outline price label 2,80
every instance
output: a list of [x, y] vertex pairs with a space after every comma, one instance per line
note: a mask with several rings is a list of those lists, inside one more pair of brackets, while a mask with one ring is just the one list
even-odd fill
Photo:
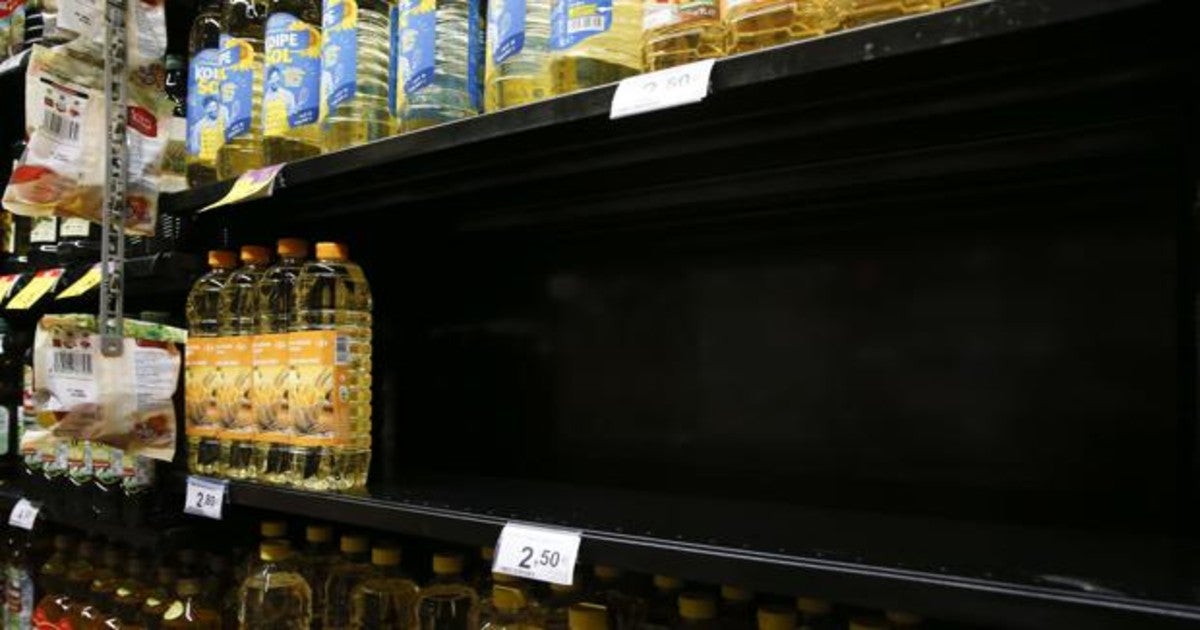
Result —
[[32, 531], [39, 511], [41, 507], [22, 497], [15, 505], [10, 513], [9, 524], [11, 526], [20, 528]]
[[185, 498], [184, 513], [186, 513], [218, 520], [222, 519], [222, 511], [226, 490], [228, 486], [227, 482], [194, 476], [188, 476]]
[[507, 523], [503, 529], [498, 540], [492, 571], [535, 580], [571, 586], [581, 538], [580, 532], [546, 528], [518, 523]]

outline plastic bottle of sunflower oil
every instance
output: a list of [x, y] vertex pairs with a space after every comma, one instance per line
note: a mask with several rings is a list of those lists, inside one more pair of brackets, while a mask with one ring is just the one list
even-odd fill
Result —
[[485, 110], [489, 112], [533, 102], [549, 96], [552, 92], [549, 70], [550, 19], [552, 0], [493, 0], [487, 7], [487, 41], [485, 84]]
[[394, 123], [390, 105], [390, 66], [391, 23], [394, 0], [325, 0], [322, 21], [323, 32], [321, 90], [326, 112], [322, 126], [324, 151], [334, 151], [383, 138], [393, 133]]
[[550, 76], [555, 94], [562, 94], [609, 83], [643, 72], [644, 66], [642, 47], [643, 0], [554, 0], [551, 17], [551, 55]]
[[478, 114], [483, 106], [484, 34], [482, 6], [480, 0], [399, 0], [394, 45], [397, 51], [395, 75], [398, 113], [401, 131], [407, 132]]
[[293, 161], [321, 154], [321, 0], [268, 0], [262, 104], [264, 160], [269, 164]]
[[721, 14], [727, 30], [727, 53], [732, 54], [745, 52], [816, 36], [838, 29], [842, 24], [844, 5], [855, 0], [721, 0]]
[[217, 151], [216, 168], [218, 179], [234, 178], [249, 170], [263, 167], [262, 120], [259, 114], [262, 94], [263, 42], [266, 5], [262, 0], [226, 0], [222, 3], [219, 62], [221, 75], [219, 116], [224, 122], [224, 142]]

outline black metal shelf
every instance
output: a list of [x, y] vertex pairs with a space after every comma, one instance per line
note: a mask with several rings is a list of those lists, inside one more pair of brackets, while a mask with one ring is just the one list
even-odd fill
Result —
[[[184, 530], [179, 523], [135, 526], [89, 517], [81, 518], [79, 514], [71, 512], [58, 505], [49, 505], [33, 499], [42, 505], [37, 520], [84, 531], [101, 536], [114, 542], [132, 547], [147, 549], [161, 546], [169, 540], [180, 537]], [[11, 480], [0, 480], [0, 514], [7, 516], [19, 500], [25, 497], [25, 492]], [[76, 504], [84, 499], [85, 494], [82, 488], [75, 499]]]
[[[136, 300], [141, 298], [154, 299], [176, 298], [185, 294], [201, 271], [201, 262], [198, 256], [183, 252], [168, 251], [154, 254], [136, 256], [125, 259], [125, 292], [128, 297]], [[15, 318], [26, 316], [38, 316], [45, 312], [66, 309], [78, 309], [87, 304], [94, 304], [98, 297], [98, 286], [76, 297], [56, 301], [55, 294], [66, 289], [89, 269], [93, 263], [75, 262], [64, 264], [55, 263], [34, 268], [25, 265], [2, 272], [22, 275], [10, 292], [9, 298], [16, 294], [35, 273], [51, 269], [66, 269], [65, 273], [55, 289], [44, 296], [30, 309], [23, 311], [0, 310], [0, 316]]]
[[247, 507], [469, 545], [493, 545], [503, 524], [515, 520], [583, 532], [580, 558], [583, 563], [610, 563], [641, 571], [674, 574], [688, 579], [741, 584], [761, 592], [785, 595], [809, 594], [862, 605], [903, 608], [954, 619], [1007, 627], [1180, 628], [1200, 624], [1200, 598], [1195, 590], [1199, 555], [1191, 543], [795, 507], [782, 505], [624, 491], [539, 482], [457, 477], [428, 477], [390, 485], [375, 484], [365, 494], [318, 493], [237, 481], [229, 483], [227, 512]]

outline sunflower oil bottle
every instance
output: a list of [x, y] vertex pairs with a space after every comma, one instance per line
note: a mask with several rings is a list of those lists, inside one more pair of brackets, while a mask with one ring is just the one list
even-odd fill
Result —
[[206, 601], [202, 582], [198, 577], [181, 578], [176, 585], [176, 598], [163, 613], [161, 627], [165, 630], [169, 629], [222, 630], [220, 613]]
[[677, 620], [678, 595], [682, 592], [684, 585], [682, 580], [675, 577], [663, 575], [654, 575], [652, 580], [653, 590], [647, 601], [647, 625], [656, 628], [668, 628], [673, 626]]
[[417, 614], [420, 630], [474, 630], [478, 628], [479, 604], [477, 593], [462, 578], [463, 561], [461, 556], [449, 553], [435, 553], [432, 564], [434, 578], [421, 590], [417, 603]]
[[549, 595], [540, 610], [540, 618], [541, 627], [545, 630], [568, 630], [568, 611], [571, 606], [580, 602], [583, 594], [579, 586], [579, 582], [577, 579], [572, 585], [566, 585], [551, 583], [549, 587]]
[[350, 627], [351, 617], [351, 596], [358, 585], [375, 574], [374, 567], [370, 564], [369, 545], [366, 537], [358, 535], [342, 535], [339, 544], [341, 556], [329, 570], [329, 575], [324, 585], [325, 592], [323, 626], [324, 630], [343, 630]]
[[721, 20], [719, 0], [645, 0], [644, 27], [644, 44], [645, 66], [647, 71], [658, 70], [704, 59], [716, 58], [724, 55], [726, 35], [724, 24]]
[[843, 7], [848, 0], [722, 0], [720, 12], [727, 31], [726, 54], [741, 53], [820, 35], [839, 28], [843, 18]]
[[138, 621], [142, 604], [149, 593], [149, 588], [146, 583], [147, 565], [145, 560], [137, 555], [130, 555], [126, 565], [124, 574], [117, 583], [113, 593], [112, 602], [106, 621], [106, 628], [132, 629], [141, 625]]
[[725, 630], [751, 630], [754, 625], [754, 593], [747, 589], [732, 585], [722, 585], [720, 588], [719, 615], [721, 627]]
[[224, 0], [222, 7], [219, 63], [221, 68], [221, 110], [219, 114], [224, 120], [224, 141], [217, 153], [217, 179], [234, 178], [249, 170], [264, 166], [263, 147], [263, 121], [260, 113], [263, 87], [264, 24], [266, 17], [266, 0]]
[[390, 71], [393, 0], [324, 0], [322, 23], [323, 28], [321, 90], [325, 114], [322, 126], [323, 150], [334, 151], [387, 137], [395, 130], [391, 105]]
[[585, 601], [602, 604], [608, 611], [612, 618], [614, 630], [634, 630], [642, 627], [645, 621], [647, 604], [644, 599], [635, 594], [628, 584], [624, 573], [616, 567], [605, 565], [594, 565], [593, 570], [593, 583]]
[[609, 630], [608, 612], [605, 606], [591, 603], [578, 603], [570, 606], [568, 610], [568, 630]]
[[254, 370], [251, 399], [254, 405], [258, 434], [258, 438], [254, 445], [254, 470], [257, 480], [273, 483], [284, 483], [288, 471], [289, 441], [292, 436], [287, 394], [288, 359], [286, 334], [292, 327], [296, 280], [308, 254], [308, 243], [302, 239], [284, 238], [277, 242], [278, 261], [264, 272], [257, 284], [258, 303], [257, 326], [252, 351]]
[[941, 0], [841, 0], [844, 12], [843, 27], [851, 28], [898, 17], [904, 15], [926, 12], [939, 9], [942, 5]]
[[643, 25], [643, 0], [553, 0], [551, 19], [551, 53], [550, 76], [555, 94], [562, 94], [609, 83], [640, 73], [644, 70], [642, 37]]
[[259, 561], [246, 578], [239, 589], [239, 603], [238, 626], [244, 630], [308, 630], [311, 620], [311, 590], [304, 578], [296, 571], [292, 562], [292, 551], [286, 540], [271, 539], [261, 543], [259, 549]]
[[348, 259], [348, 248], [342, 243], [323, 242], [316, 245], [316, 260], [305, 264], [297, 280], [293, 332], [289, 337], [290, 382], [288, 396], [294, 435], [288, 483], [314, 489], [348, 489], [365, 487], [370, 456], [371, 408], [371, 293], [362, 269]]
[[525, 594], [522, 590], [500, 584], [495, 584], [490, 597], [491, 605], [491, 618], [481, 626], [482, 630], [525, 630], [535, 625], [531, 623], [531, 618]]
[[[810, 597], [801, 596], [796, 599], [796, 610], [799, 628], [809, 630], [821, 630], [835, 626], [832, 604], [826, 600]], [[760, 612], [760, 626], [762, 617]]]
[[155, 582], [149, 586], [142, 604], [139, 616], [141, 623], [149, 630], [155, 630], [161, 626], [162, 617], [172, 600], [173, 588], [178, 576], [175, 568], [169, 565], [161, 565], [156, 568], [155, 577]]
[[351, 594], [351, 628], [410, 628], [419, 588], [415, 582], [406, 576], [400, 568], [401, 552], [399, 548], [375, 546], [371, 552], [371, 563], [374, 569], [374, 574], [355, 587]]
[[396, 97], [400, 130], [407, 132], [478, 114], [482, 108], [484, 49], [483, 9], [480, 0], [399, 0], [393, 45], [396, 51]]
[[493, 0], [487, 6], [487, 38], [485, 85], [485, 110], [490, 112], [534, 102], [552, 94], [549, 70], [551, 0]]
[[59, 534], [53, 540], [54, 552], [41, 567], [39, 577], [41, 588], [45, 593], [34, 607], [33, 618], [34, 627], [58, 628], [66, 620], [70, 610], [71, 604], [67, 577], [70, 565], [70, 557], [75, 548], [75, 538], [65, 534]]
[[487, 625], [498, 617], [502, 617], [506, 614], [497, 608], [498, 604], [494, 600], [494, 595], [497, 587], [502, 587], [519, 593], [521, 602], [520, 607], [522, 611], [531, 611], [539, 608], [539, 603], [535, 598], [529, 584], [518, 577], [496, 572], [491, 574], [486, 590], [481, 590], [478, 586], [474, 587], [480, 598], [480, 624]]
[[220, 0], [204, 0], [190, 29], [187, 101], [186, 177], [189, 188], [217, 181], [216, 159], [218, 151], [224, 142], [225, 126], [221, 105], [222, 69], [220, 62], [221, 16]]
[[248, 478], [253, 476], [254, 435], [256, 426], [253, 403], [251, 399], [253, 378], [252, 359], [252, 340], [256, 330], [259, 315], [257, 285], [271, 258], [267, 248], [252, 245], [242, 247], [240, 253], [242, 266], [230, 274], [220, 293], [220, 333], [214, 354], [214, 362], [223, 373], [225, 381], [226, 410], [223, 416], [224, 425], [220, 435], [222, 471], [230, 478]]
[[[756, 630], [794, 630], [798, 629], [796, 612], [785, 606], [773, 605], [765, 605], [758, 608], [756, 616]], [[812, 627], [798, 626], [810, 630]]]
[[679, 620], [676, 626], [679, 630], [719, 630], [721, 625], [718, 619], [716, 602], [708, 594], [693, 592], [686, 592], [679, 595], [678, 600], [678, 616]]
[[288, 162], [321, 154], [321, 87], [322, 9], [320, 0], [267, 0], [266, 39], [265, 47], [266, 57], [263, 82], [262, 108], [264, 157], [267, 164]]
[[214, 250], [208, 253], [209, 272], [200, 277], [189, 291], [185, 308], [189, 331], [186, 361], [185, 397], [188, 470], [194, 474], [213, 475], [220, 473], [220, 451], [218, 434], [221, 424], [223, 383], [222, 374], [214, 369], [212, 364], [213, 348], [212, 339], [218, 336], [220, 325], [220, 294], [237, 263], [233, 252]]
[[312, 614], [314, 620], [324, 620], [325, 587], [332, 569], [339, 558], [333, 542], [333, 529], [327, 525], [310, 525], [305, 528], [305, 549], [298, 559], [298, 570], [312, 589]]

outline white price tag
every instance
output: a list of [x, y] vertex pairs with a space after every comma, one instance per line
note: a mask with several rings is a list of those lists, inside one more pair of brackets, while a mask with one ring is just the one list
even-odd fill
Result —
[[222, 511], [228, 482], [194, 476], [188, 476], [186, 489], [184, 511], [186, 513], [218, 520], [222, 519]]
[[627, 78], [619, 83], [611, 104], [610, 119], [614, 119], [699, 102], [708, 95], [710, 76], [715, 60], [708, 59], [692, 63]]
[[10, 526], [16, 527], [32, 531], [37, 516], [41, 506], [32, 503], [28, 500], [23, 498], [16, 503], [10, 514], [9, 523]]
[[563, 585], [571, 585], [581, 539], [579, 532], [546, 528], [518, 523], [507, 523], [503, 529], [497, 542], [493, 568], [494, 572]]

